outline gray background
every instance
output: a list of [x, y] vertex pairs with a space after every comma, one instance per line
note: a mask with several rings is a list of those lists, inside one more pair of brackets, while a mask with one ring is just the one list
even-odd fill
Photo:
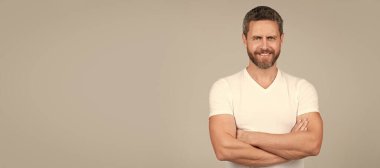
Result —
[[241, 40], [241, 22], [246, 12], [257, 5], [267, 5], [276, 9], [285, 20], [285, 40], [278, 66], [284, 71], [306, 79], [313, 83], [319, 92], [321, 110], [325, 124], [324, 144], [320, 156], [306, 159], [306, 168], [346, 167], [377, 167], [380, 154], [378, 120], [380, 116], [378, 103], [380, 92], [379, 66], [380, 60], [378, 52], [380, 35], [379, 11], [380, 2], [374, 0], [352, 1], [269, 1], [227, 0], [199, 1], [155, 0], [145, 1], [95, 0], [91, 1], [77, 0], [54, 1], [0, 0], [0, 168], [36, 168], [47, 167], [64, 168], [69, 167], [120, 168], [125, 167], [144, 168], [148, 167], [167, 168], [221, 167], [223, 164], [215, 159], [208, 136], [208, 93], [213, 81], [236, 72], [247, 66], [248, 58]]

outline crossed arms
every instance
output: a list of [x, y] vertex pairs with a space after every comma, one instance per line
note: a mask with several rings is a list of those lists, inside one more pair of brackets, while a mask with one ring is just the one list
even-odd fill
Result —
[[229, 161], [243, 165], [254, 166], [268, 166], [286, 162], [291, 160], [300, 159], [305, 157], [318, 155], [321, 147], [323, 134], [323, 125], [321, 117], [318, 112], [311, 112], [297, 116], [297, 122], [290, 133], [282, 134], [274, 134], [259, 132], [251, 132], [238, 130], [236, 126], [234, 117], [228, 114], [224, 114], [212, 116], [209, 119], [209, 128], [211, 140], [217, 159], [223, 161]]

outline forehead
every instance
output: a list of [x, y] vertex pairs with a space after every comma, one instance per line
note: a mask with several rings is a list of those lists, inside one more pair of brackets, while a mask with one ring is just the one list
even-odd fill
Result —
[[278, 35], [280, 34], [278, 25], [275, 21], [267, 20], [261, 20], [259, 21], [251, 21], [249, 24], [249, 30], [248, 34], [251, 35]]

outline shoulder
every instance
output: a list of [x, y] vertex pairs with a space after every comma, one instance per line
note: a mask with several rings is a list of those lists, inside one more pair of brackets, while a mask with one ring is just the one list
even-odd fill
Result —
[[211, 87], [229, 87], [233, 86], [237, 83], [240, 82], [244, 75], [244, 70], [242, 70], [240, 71], [225, 77], [220, 78], [214, 82], [213, 86]]
[[282, 71], [280, 71], [283, 78], [286, 82], [289, 85], [287, 86], [291, 86], [298, 90], [301, 89], [301, 90], [305, 88], [314, 88], [314, 87], [310, 82], [303, 78], [297, 77]]
[[232, 83], [240, 81], [244, 75], [244, 73], [245, 69], [244, 69], [240, 71], [228, 76], [223, 78], [224, 80], [230, 84], [232, 84]]
[[291, 84], [297, 84], [299, 81], [304, 80], [304, 79], [297, 77], [282, 71], [280, 71], [283, 79], [288, 83]]
[[239, 86], [235, 84], [238, 83], [241, 76], [241, 72], [240, 72], [221, 78], [215, 81], [210, 90], [209, 96], [209, 100], [210, 112], [209, 116], [213, 116], [219, 114], [228, 114], [233, 115], [233, 103], [234, 101], [233, 96], [235, 92], [236, 94], [236, 89]]

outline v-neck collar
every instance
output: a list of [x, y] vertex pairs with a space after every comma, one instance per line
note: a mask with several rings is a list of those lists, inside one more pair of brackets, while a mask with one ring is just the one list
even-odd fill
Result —
[[280, 79], [281, 78], [281, 74], [280, 69], [277, 68], [277, 73], [275, 78], [269, 86], [268, 88], [263, 88], [259, 83], [258, 85], [257, 81], [252, 78], [248, 72], [246, 68], [244, 68], [244, 74], [250, 83], [252, 83], [254, 87], [255, 87], [260, 90], [264, 92], [268, 92], [274, 88]]

